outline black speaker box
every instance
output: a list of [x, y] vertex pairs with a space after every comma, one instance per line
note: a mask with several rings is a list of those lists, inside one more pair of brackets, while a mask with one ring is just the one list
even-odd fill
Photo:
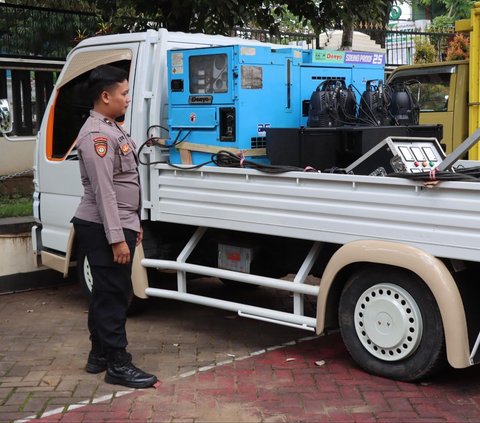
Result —
[[320, 170], [330, 169], [334, 167], [345, 168], [389, 136], [432, 137], [441, 140], [443, 136], [443, 127], [439, 125], [414, 125], [410, 126], [388, 126], [366, 127], [359, 126], [323, 128], [267, 128], [266, 133], [267, 155], [271, 163], [275, 165], [284, 165], [302, 167], [310, 166]]

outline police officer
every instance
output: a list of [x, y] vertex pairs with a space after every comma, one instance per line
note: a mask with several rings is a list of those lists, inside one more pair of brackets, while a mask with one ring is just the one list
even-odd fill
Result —
[[86, 367], [88, 373], [99, 373], [106, 370], [105, 381], [112, 384], [118, 384], [134, 388], [145, 388], [157, 383], [157, 377], [139, 369], [132, 364], [131, 355], [126, 351], [127, 339], [125, 326], [128, 301], [131, 291], [131, 263], [136, 246], [143, 240], [139, 217], [140, 203], [140, 192], [136, 146], [127, 133], [116, 123], [116, 119], [124, 115], [130, 102], [127, 74], [124, 70], [111, 65], [101, 65], [91, 71], [88, 81], [89, 90], [93, 99], [94, 107], [77, 137], [77, 147], [84, 194], [72, 221], [80, 249], [84, 251], [89, 262], [93, 280], [93, 286], [88, 318], [91, 346]]

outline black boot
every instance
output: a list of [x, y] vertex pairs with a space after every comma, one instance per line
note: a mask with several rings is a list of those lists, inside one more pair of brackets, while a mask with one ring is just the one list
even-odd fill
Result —
[[95, 352], [92, 350], [89, 354], [85, 370], [89, 373], [96, 374], [105, 371], [107, 368], [107, 359], [105, 354], [100, 352]]
[[149, 374], [134, 366], [131, 361], [131, 355], [123, 351], [116, 351], [107, 355], [107, 371], [105, 375], [105, 383], [121, 385], [132, 388], [146, 388], [154, 385], [158, 380], [155, 375]]

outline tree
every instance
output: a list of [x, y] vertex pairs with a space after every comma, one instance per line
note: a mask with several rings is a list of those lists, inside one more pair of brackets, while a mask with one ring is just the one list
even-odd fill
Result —
[[[358, 22], [384, 22], [392, 0], [342, 0], [335, 2], [324, 0], [283, 0], [281, 4], [273, 0], [143, 0], [80, 0], [76, 2], [65, 0], [11, 0], [9, 1], [34, 6], [74, 9], [84, 11], [94, 11], [97, 17], [97, 30], [93, 32], [124, 32], [132, 30], [143, 30], [149, 27], [165, 27], [172, 31], [199, 32], [229, 35], [233, 27], [247, 27], [251, 25], [269, 30], [273, 34], [278, 34], [280, 30], [285, 28], [285, 22], [296, 25], [300, 28], [312, 28], [318, 34], [328, 29], [342, 25], [352, 34], [354, 24]], [[92, 33], [79, 28], [79, 37], [94, 35]], [[351, 34], [344, 43], [346, 48], [351, 48]]]
[[67, 0], [8, 0], [8, 3], [16, 5], [37, 7], [68, 10], [83, 11], [94, 11], [94, 2], [90, 2], [87, 0], [78, 0], [74, 2]]
[[160, 21], [162, 26], [172, 30], [226, 34], [235, 26], [245, 27], [253, 24], [258, 27], [269, 30], [272, 34], [278, 33], [286, 20], [296, 17], [299, 27], [304, 28], [312, 27], [317, 34], [333, 27], [343, 26], [346, 30], [345, 47], [350, 49], [354, 23], [362, 22], [386, 24], [391, 5], [394, 0], [344, 0], [337, 2], [322, 0], [283, 0], [283, 4], [268, 0], [179, 0], [175, 1], [159, 0], [155, 2], [148, 0], [97, 0], [97, 7], [114, 11], [114, 4], [125, 12], [129, 11], [129, 15], [153, 16]]
[[[453, 32], [454, 28], [454, 24], [456, 20], [462, 19], [470, 17], [470, 12], [474, 2], [470, 0], [435, 0], [442, 5], [445, 13], [433, 17], [430, 27], [430, 31], [435, 32]], [[439, 54], [443, 57], [451, 57], [446, 60], [453, 60], [450, 58], [465, 55], [466, 51], [462, 43], [463, 39], [456, 39], [461, 44], [448, 48], [447, 43], [453, 39], [453, 35], [450, 39], [443, 37], [439, 37], [435, 35], [430, 35], [430, 41], [435, 44]], [[429, 8], [434, 0], [414, 0]], [[456, 48], [461, 45], [460, 49]]]
[[342, 8], [343, 12], [341, 17], [343, 32], [341, 48], [345, 50], [351, 50], [353, 43], [353, 37], [354, 27], [359, 24], [365, 23], [374, 26], [378, 26], [385, 28], [388, 22], [388, 18], [393, 1], [394, 0], [388, 0], [384, 1], [365, 2], [361, 1], [342, 1]]
[[[52, 13], [51, 8], [64, 7], [68, 2], [60, 0], [50, 0], [34, 1], [30, 0], [20, 1], [10, 0], [8, 4], [2, 5], [2, 13], [0, 17], [0, 51], [4, 54], [10, 54], [30, 56], [39, 56], [55, 58], [64, 58], [71, 47], [75, 32], [80, 29], [91, 31], [91, 29], [96, 27], [96, 20], [94, 15], [90, 14], [76, 13], [77, 12], [91, 11], [91, 5], [81, 1], [75, 4], [77, 8], [75, 12], [64, 12]], [[19, 6], [37, 6], [28, 8], [10, 6], [13, 4]]]

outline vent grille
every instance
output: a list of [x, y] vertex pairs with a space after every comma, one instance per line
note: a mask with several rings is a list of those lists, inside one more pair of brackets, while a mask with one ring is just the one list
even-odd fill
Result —
[[341, 80], [345, 81], [346, 79], [345, 77], [341, 77], [323, 76], [312, 76], [312, 80]]
[[266, 148], [266, 137], [252, 137], [251, 140], [251, 148], [254, 149], [262, 148]]

